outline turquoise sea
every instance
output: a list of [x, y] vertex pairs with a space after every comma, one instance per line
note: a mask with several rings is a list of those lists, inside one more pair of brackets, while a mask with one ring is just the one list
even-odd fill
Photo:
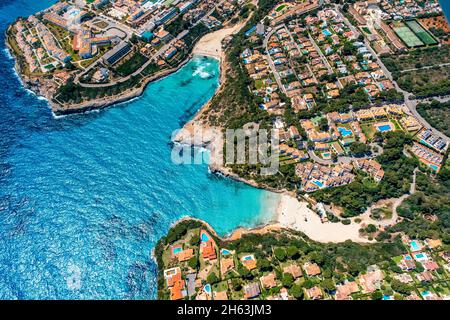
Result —
[[176, 220], [184, 216], [191, 216], [206, 220], [221, 234], [226, 234], [238, 226], [253, 226], [269, 219], [274, 212], [278, 199], [278, 195], [255, 189], [233, 181], [210, 174], [206, 165], [175, 166], [170, 159], [171, 148], [169, 143], [172, 132], [182, 126], [214, 93], [218, 86], [219, 67], [217, 60], [197, 57], [178, 72], [148, 86], [143, 96], [134, 101], [99, 112], [54, 119], [46, 103], [22, 87], [13, 69], [13, 62], [5, 49], [3, 31], [18, 15], [27, 16], [47, 7], [54, 1], [44, 0], [1, 0], [0, 5], [0, 88], [0, 259], [0, 299], [150, 299], [156, 297], [155, 264], [151, 258], [151, 251], [157, 241]]

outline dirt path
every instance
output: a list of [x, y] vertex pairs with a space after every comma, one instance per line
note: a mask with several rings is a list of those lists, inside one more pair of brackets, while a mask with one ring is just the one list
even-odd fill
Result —
[[392, 217], [389, 219], [380, 220], [376, 220], [371, 217], [372, 210], [380, 206], [375, 206], [373, 205], [367, 209], [365, 213], [357, 217], [352, 218], [353, 221], [358, 218], [361, 219], [361, 223], [372, 224], [382, 227], [392, 226], [398, 222], [398, 214], [397, 209], [403, 202], [405, 200], [409, 197], [416, 192], [416, 175], [418, 171], [418, 168], [415, 168], [413, 172], [413, 180], [411, 184], [409, 193], [405, 194], [399, 198], [395, 198], [384, 200], [387, 202], [392, 202]]

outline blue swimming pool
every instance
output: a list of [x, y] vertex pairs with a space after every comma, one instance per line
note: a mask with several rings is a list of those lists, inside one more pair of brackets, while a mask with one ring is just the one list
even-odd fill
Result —
[[420, 247], [417, 241], [414, 240], [410, 242], [410, 246], [412, 251], [419, 251], [420, 249]]
[[430, 164], [429, 166], [432, 170], [437, 171], [438, 171], [439, 167], [436, 165], [434, 165]]
[[206, 242], [209, 241], [210, 238], [209, 237], [206, 233], [202, 232], [201, 236], [201, 240], [202, 242]]
[[321, 188], [323, 187], [323, 183], [319, 181], [316, 180], [312, 182], [314, 183], [314, 184]]
[[430, 296], [431, 294], [431, 292], [429, 291], [424, 291], [421, 293], [422, 297], [425, 297], [423, 298]]
[[415, 255], [415, 258], [418, 260], [422, 260], [427, 258], [425, 254], [423, 253], [419, 253]]
[[222, 249], [221, 251], [222, 255], [229, 255], [232, 253], [230, 251], [226, 249]]
[[175, 255], [181, 252], [182, 251], [182, 247], [176, 247], [172, 249], [173, 254]]
[[344, 138], [353, 134], [352, 130], [348, 129], [344, 127], [338, 127], [338, 130], [340, 133]]
[[330, 36], [333, 34], [327, 29], [325, 29], [321, 32], [326, 36]]
[[392, 130], [391, 125], [379, 125], [381, 126], [377, 126], [378, 131], [381, 132], [387, 132]]

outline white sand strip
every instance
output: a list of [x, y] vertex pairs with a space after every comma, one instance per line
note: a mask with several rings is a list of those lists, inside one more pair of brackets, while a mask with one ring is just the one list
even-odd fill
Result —
[[339, 222], [335, 223], [327, 222], [323, 223], [318, 215], [313, 211], [307, 207], [307, 202], [300, 202], [294, 197], [287, 195], [282, 195], [277, 211], [277, 217], [278, 223], [285, 227], [300, 231], [304, 233], [313, 240], [321, 242], [331, 242], [335, 243], [339, 242], [343, 242], [347, 240], [351, 240], [355, 242], [366, 243], [372, 242], [367, 239], [360, 236], [359, 233], [360, 225], [353, 222], [349, 225], [345, 225]]

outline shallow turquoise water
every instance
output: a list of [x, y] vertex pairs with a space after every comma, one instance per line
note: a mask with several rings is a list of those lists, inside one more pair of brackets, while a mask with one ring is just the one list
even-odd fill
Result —
[[[177, 166], [170, 161], [170, 137], [172, 132], [184, 124], [214, 93], [218, 85], [218, 64], [216, 60], [196, 58], [177, 73], [150, 85], [142, 97], [130, 103], [90, 114], [54, 119], [45, 102], [23, 89], [13, 71], [13, 62], [6, 54], [3, 34], [1, 38], [0, 81], [0, 135], [0, 299], [26, 299], [79, 298], [146, 299], [155, 297], [155, 264], [150, 258], [150, 252], [157, 240], [166, 233], [171, 223], [184, 216], [192, 216], [206, 220], [223, 235], [238, 226], [251, 226], [269, 219], [279, 196], [209, 174], [206, 165]], [[0, 2], [0, 26], [2, 30], [18, 15], [28, 15], [48, 6], [52, 1], [19, 0]]]

